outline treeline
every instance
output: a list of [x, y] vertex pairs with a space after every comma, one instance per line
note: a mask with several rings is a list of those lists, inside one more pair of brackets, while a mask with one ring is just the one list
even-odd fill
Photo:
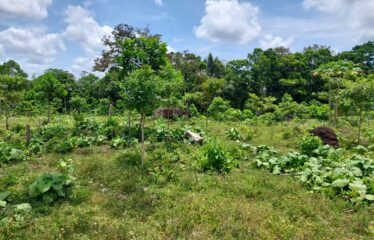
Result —
[[[74, 111], [101, 114], [108, 114], [108, 105], [113, 104], [114, 114], [120, 114], [129, 108], [124, 84], [136, 70], [146, 67], [164, 79], [179, 82], [163, 92], [170, 91], [162, 99], [158, 107], [188, 108], [192, 114], [208, 114], [218, 119], [227, 117], [244, 118], [270, 113], [275, 115], [269, 117], [278, 120], [287, 119], [307, 113], [308, 117], [333, 120], [338, 117], [340, 112], [344, 111], [354, 115], [363, 114], [370, 110], [372, 99], [369, 95], [374, 95], [372, 86], [374, 79], [374, 42], [370, 41], [364, 44], [353, 47], [352, 50], [336, 54], [330, 47], [316, 45], [305, 47], [302, 52], [292, 53], [289, 49], [282, 47], [264, 50], [257, 48], [248, 54], [248, 58], [224, 62], [210, 53], [205, 59], [190, 52], [167, 53], [166, 44], [161, 41], [160, 35], [152, 35], [148, 29], [137, 29], [122, 23], [114, 28], [112, 35], [102, 38], [107, 50], [103, 51], [102, 56], [95, 61], [94, 70], [104, 72], [104, 76], [100, 78], [94, 74], [85, 72], [77, 80], [73, 74], [61, 69], [48, 69], [40, 76], [30, 79], [17, 63], [11, 60], [0, 65], [0, 88], [1, 112], [8, 118], [13, 114], [37, 115], [47, 113], [48, 117], [53, 112], [66, 113]], [[367, 96], [354, 96], [346, 90], [365, 89]], [[358, 101], [355, 105], [352, 101]]]

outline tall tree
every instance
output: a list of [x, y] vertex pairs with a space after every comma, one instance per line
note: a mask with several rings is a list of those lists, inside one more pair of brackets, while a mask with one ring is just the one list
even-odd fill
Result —
[[366, 43], [363, 43], [365, 44], [355, 46], [351, 51], [342, 52], [339, 56], [340, 59], [345, 60], [349, 60], [355, 63], [360, 64], [360, 67], [365, 71], [369, 73], [374, 73], [374, 41], [370, 41]]
[[28, 76], [21, 68], [19, 64], [13, 60], [10, 60], [2, 64], [0, 64], [0, 75], [8, 75], [12, 77], [16, 77], [27, 78]]
[[235, 60], [228, 62], [226, 66], [225, 83], [223, 92], [223, 96], [230, 101], [233, 107], [243, 110], [245, 103], [248, 98], [248, 93], [254, 91], [254, 84], [247, 59], [242, 60]]
[[207, 70], [208, 75], [211, 77], [219, 78], [223, 77], [225, 69], [225, 67], [223, 63], [217, 58], [219, 57], [214, 58], [212, 54], [210, 52], [206, 60]]
[[206, 73], [206, 63], [201, 60], [201, 57], [187, 51], [186, 51], [181, 53], [182, 52], [173, 53], [169, 54], [169, 58], [171, 63], [173, 67], [182, 72], [185, 84], [185, 92], [191, 92], [200, 91], [201, 85], [206, 79], [208, 77]]
[[45, 72], [53, 74], [55, 77], [63, 86], [66, 93], [64, 96], [61, 96], [61, 100], [63, 107], [64, 112], [66, 113], [69, 109], [70, 106], [68, 105], [72, 96], [73, 92], [75, 91], [76, 85], [76, 81], [75, 76], [71, 73], [67, 71], [60, 69], [49, 69]]

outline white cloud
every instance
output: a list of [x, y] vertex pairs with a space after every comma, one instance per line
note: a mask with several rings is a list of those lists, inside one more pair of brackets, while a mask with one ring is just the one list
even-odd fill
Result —
[[154, 1], [157, 5], [162, 6], [163, 5], [163, 1], [161, 0], [154, 0]]
[[39, 74], [49, 66], [56, 58], [61, 51], [65, 51], [65, 47], [61, 37], [61, 35], [53, 33], [47, 33], [42, 29], [27, 29], [10, 27], [10, 28], [0, 32], [0, 49], [2, 49], [2, 61], [13, 59], [17, 61], [25, 71], [31, 74]]
[[46, 18], [48, 14], [47, 8], [52, 4], [52, 0], [0, 0], [0, 16], [14, 17], [21, 18], [25, 18], [35, 20], [40, 20]]
[[285, 40], [282, 37], [278, 36], [274, 36], [271, 34], [267, 34], [260, 40], [260, 44], [261, 48], [265, 49], [272, 48], [280, 47], [280, 46], [288, 48], [289, 47], [290, 47], [294, 40], [293, 36]]
[[37, 29], [26, 29], [10, 27], [10, 28], [0, 32], [0, 48], [4, 49], [4, 53], [8, 56], [14, 56], [26, 59], [34, 63], [39, 64], [47, 64], [52, 62], [55, 58], [59, 52], [65, 50], [65, 47], [60, 35], [58, 34], [46, 34], [43, 30]]
[[258, 21], [258, 16], [259, 9], [248, 2], [240, 2], [237, 0], [207, 0], [206, 3], [205, 15], [201, 20], [200, 26], [194, 28], [195, 34], [198, 38], [206, 39], [212, 42], [233, 42], [241, 44], [245, 44], [249, 42], [259, 35], [261, 31], [261, 27]]
[[322, 0], [304, 0], [303, 3], [304, 8], [308, 10], [313, 9], [341, 17], [341, 18], [336, 21], [344, 22], [343, 27], [348, 27], [355, 31], [360, 33], [362, 38], [371, 39], [369, 38], [374, 38], [374, 0], [328, 0], [330, 1]]
[[85, 9], [80, 6], [71, 6], [70, 4], [65, 12], [66, 20], [65, 20], [68, 24], [67, 28], [63, 34], [64, 37], [79, 44], [88, 54], [93, 54], [101, 50], [103, 46], [101, 41], [104, 35], [109, 35], [113, 29], [107, 25], [101, 26], [96, 22], [91, 12]]

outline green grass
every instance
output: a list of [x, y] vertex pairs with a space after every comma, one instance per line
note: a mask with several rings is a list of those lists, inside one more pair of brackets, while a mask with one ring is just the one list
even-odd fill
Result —
[[[69, 155], [46, 154], [29, 161], [10, 164], [0, 168], [0, 189], [8, 189], [13, 193], [12, 204], [28, 202], [34, 207], [24, 226], [11, 225], [7, 228], [0, 229], [0, 239], [374, 239], [374, 206], [354, 206], [349, 202], [339, 198], [329, 199], [317, 193], [310, 193], [291, 176], [275, 176], [260, 170], [254, 170], [248, 162], [242, 162], [240, 167], [229, 174], [202, 173], [193, 168], [193, 161], [200, 147], [180, 143], [174, 144], [157, 143], [148, 145], [146, 170], [135, 165], [123, 154], [119, 157], [120, 153], [131, 152], [133, 149], [115, 150], [105, 146], [80, 149]], [[208, 122], [209, 135], [218, 137], [225, 144], [237, 144], [233, 141], [227, 141], [225, 137], [228, 128], [237, 127], [243, 135], [250, 128], [255, 134], [251, 144], [255, 145], [266, 144], [285, 151], [295, 148], [298, 140], [315, 122], [277, 124], [270, 126], [263, 124], [250, 125], [246, 123], [228, 123]], [[38, 176], [46, 172], [58, 172], [57, 165], [61, 157], [72, 158], [76, 171], [77, 180], [71, 197], [50, 206], [46, 206], [37, 201], [30, 201], [27, 194], [27, 187]], [[155, 177], [149, 170], [156, 166], [165, 166], [176, 174], [171, 180]], [[191, 120], [187, 124], [200, 125], [198, 121]], [[21, 119], [22, 124], [27, 123], [26, 119]], [[174, 156], [178, 156], [179, 161], [174, 161]], [[19, 119], [12, 119], [14, 124]], [[291, 132], [285, 137], [284, 132]], [[174, 126], [182, 124], [178, 121]]]

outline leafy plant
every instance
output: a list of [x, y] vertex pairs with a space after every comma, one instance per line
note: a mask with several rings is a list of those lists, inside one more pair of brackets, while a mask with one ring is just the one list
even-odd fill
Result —
[[218, 140], [212, 140], [209, 142], [203, 147], [201, 155], [199, 158], [198, 162], [198, 166], [199, 166], [201, 170], [206, 171], [214, 170], [220, 172], [230, 172], [233, 168], [238, 166], [239, 165], [238, 161], [234, 160], [233, 159], [224, 148], [220, 143]]
[[322, 143], [319, 137], [316, 136], [306, 135], [300, 140], [299, 145], [299, 147], [302, 154], [305, 154], [309, 156], [312, 156], [313, 151], [319, 148], [322, 144]]
[[242, 140], [242, 136], [241, 136], [239, 131], [235, 128], [230, 128], [226, 135], [228, 139], [233, 140]]
[[61, 174], [52, 173], [48, 173], [41, 176], [37, 177], [33, 183], [29, 187], [29, 196], [32, 198], [41, 198], [45, 204], [50, 204], [60, 198], [64, 198], [68, 192], [68, 187], [72, 184], [68, 176]]

